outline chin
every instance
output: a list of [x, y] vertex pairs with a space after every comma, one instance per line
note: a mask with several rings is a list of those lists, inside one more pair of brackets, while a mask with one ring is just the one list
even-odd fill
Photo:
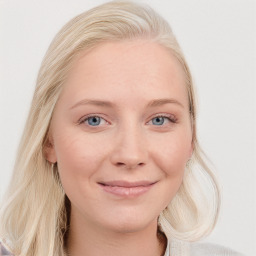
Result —
[[[114, 232], [121, 233], [131, 233], [138, 232], [142, 231], [151, 227], [157, 227], [157, 220], [158, 216], [156, 217], [144, 216], [146, 215], [141, 213], [139, 214], [130, 214], [126, 213], [119, 216], [113, 216], [106, 220], [105, 224], [107, 228], [113, 230]], [[112, 221], [110, 223], [109, 219], [110, 220]]]

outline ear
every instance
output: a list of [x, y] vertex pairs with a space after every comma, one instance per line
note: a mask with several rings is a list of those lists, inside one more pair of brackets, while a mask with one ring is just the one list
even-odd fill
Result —
[[53, 139], [51, 135], [49, 133], [48, 135], [43, 148], [43, 152], [45, 159], [49, 161], [50, 163], [54, 163], [57, 162], [56, 152], [55, 151]]

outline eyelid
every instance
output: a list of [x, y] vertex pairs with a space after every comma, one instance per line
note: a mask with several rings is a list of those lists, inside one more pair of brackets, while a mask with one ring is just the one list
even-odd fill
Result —
[[161, 113], [153, 115], [147, 123], [151, 121], [153, 121], [151, 120], [157, 117], [162, 117], [167, 118], [171, 121], [169, 122], [176, 123], [177, 121], [177, 119], [175, 115], [166, 113]]
[[[109, 124], [111, 123], [109, 122], [103, 117], [102, 116], [101, 114], [89, 114], [85, 116], [84, 116], [78, 120], [78, 124], [81, 124], [85, 122], [88, 118], [93, 117], [98, 117], [102, 119]], [[96, 125], [95, 127], [97, 127]]]
[[[156, 115], [151, 116], [149, 121], [147, 121], [147, 124], [153, 119], [157, 117], [162, 117], [167, 118], [173, 123], [177, 123], [177, 119], [175, 115], [167, 113], [157, 113], [159, 114], [154, 114]], [[96, 113], [98, 114], [89, 114], [85, 116], [84, 116], [78, 120], [78, 124], [80, 124], [84, 123], [84, 121], [91, 117], [97, 117], [101, 118], [109, 124], [111, 123], [108, 121], [103, 117], [102, 118], [102, 114]]]

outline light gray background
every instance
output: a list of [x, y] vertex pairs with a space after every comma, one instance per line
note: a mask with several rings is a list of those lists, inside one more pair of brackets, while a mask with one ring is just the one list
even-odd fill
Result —
[[[255, 62], [255, 23], [254, 16], [256, 15], [254, 1], [246, 0], [145, 0], [169, 21], [182, 47], [192, 72], [198, 92], [199, 102], [199, 118], [198, 128], [199, 139], [203, 148], [215, 165], [216, 171], [220, 179], [223, 195], [223, 201], [220, 219], [215, 230], [206, 240], [224, 245], [249, 255], [256, 255], [256, 202], [255, 147], [256, 143], [255, 132]], [[72, 17], [90, 8], [106, 1], [70, 0], [46, 0], [42, 1], [24, 0], [1, 0], [0, 5], [0, 118], [1, 122], [0, 135], [0, 198], [3, 194], [9, 181], [15, 157], [17, 147], [29, 108], [35, 84], [36, 76], [43, 56], [50, 42], [59, 29]]]

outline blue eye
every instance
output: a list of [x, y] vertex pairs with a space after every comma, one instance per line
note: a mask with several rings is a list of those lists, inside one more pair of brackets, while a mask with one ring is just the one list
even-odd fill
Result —
[[165, 119], [168, 119], [166, 117], [158, 116], [152, 119], [152, 123], [155, 125], [163, 125], [165, 121]]
[[84, 117], [80, 120], [79, 120], [78, 124], [81, 125], [85, 126], [89, 128], [95, 128], [95, 129], [99, 127], [99, 128], [101, 127], [102, 128], [106, 126], [107, 125], [109, 125], [109, 122], [104, 119], [103, 117], [96, 115], [90, 114], [92, 115], [88, 115]]
[[85, 121], [91, 126], [96, 126], [100, 125], [102, 118], [97, 116], [92, 116], [87, 118], [83, 121]]
[[160, 116], [156, 116], [150, 120], [150, 123], [156, 126], [160, 126], [169, 125], [172, 123], [176, 123], [176, 118], [174, 116], [170, 115], [158, 115]]

